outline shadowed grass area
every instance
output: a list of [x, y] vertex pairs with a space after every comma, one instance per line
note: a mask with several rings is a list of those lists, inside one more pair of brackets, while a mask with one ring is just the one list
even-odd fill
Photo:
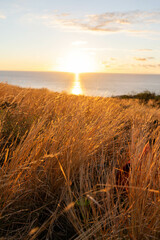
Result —
[[156, 94], [149, 91], [144, 91], [144, 92], [136, 94], [132, 94], [124, 95], [119, 96], [119, 98], [124, 99], [139, 99], [141, 103], [145, 103], [146, 104], [150, 101], [152, 101], [154, 107], [155, 106], [160, 106], [160, 95], [156, 95]]
[[[160, 169], [160, 109], [149, 104], [143, 105], [136, 99], [125, 99], [77, 96], [50, 92], [45, 89], [38, 90], [15, 87], [5, 84], [0, 84], [0, 205], [0, 237], [6, 239], [51, 239], [55, 240], [64, 239], [160, 239], [160, 208], [159, 193], [160, 185], [159, 179]], [[129, 163], [128, 169], [124, 166]]]

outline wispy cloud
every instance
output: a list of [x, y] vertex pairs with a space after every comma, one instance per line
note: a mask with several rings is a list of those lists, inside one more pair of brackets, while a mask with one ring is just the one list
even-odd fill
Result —
[[134, 57], [134, 60], [139, 61], [144, 61], [156, 59], [153, 57], [148, 57], [142, 58], [144, 57], [140, 58], [142, 57]]
[[135, 69], [140, 70], [140, 69], [142, 70], [143, 68], [143, 71], [155, 71], [156, 74], [157, 69], [159, 72], [160, 68], [160, 64], [159, 63], [151, 64], [144, 63], [140, 64], [141, 63], [137, 64], [139, 63], [135, 64], [126, 64], [128, 63], [120, 64], [110, 64], [106, 62], [103, 62], [105, 63], [101, 63], [104, 65], [105, 69], [109, 69], [108, 68], [123, 70], [124, 72], [129, 69], [134, 72], [135, 72]]
[[160, 64], [142, 64], [138, 66], [148, 69], [149, 68], [160, 68]]
[[116, 61], [118, 59], [111, 57], [110, 60], [112, 61]]
[[89, 52], [91, 51], [96, 52], [100, 52], [104, 51], [102, 52], [107, 51], [115, 51], [115, 49], [111, 48], [105, 48], [101, 47], [103, 48], [99, 47], [90, 47], [92, 48], [88, 47], [88, 48], [85, 47], [81, 49], [84, 51]]
[[134, 60], [139, 61], [147, 61], [147, 58], [139, 58], [135, 57]]
[[137, 51], [144, 52], [149, 52], [154, 50], [151, 49], [137, 49]]
[[[108, 12], [101, 14], [94, 14], [86, 15], [79, 17], [73, 17], [71, 14], [67, 13], [58, 13], [48, 14], [36, 16], [32, 15], [33, 20], [34, 19], [38, 19], [43, 21], [43, 23], [50, 27], [59, 27], [72, 30], [80, 31], [103, 32], [111, 33], [120, 32], [128, 32], [138, 34], [147, 32], [152, 30], [147, 27], [156, 23], [160, 23], [160, 11], [149, 11], [151, 12], [143, 11], [131, 11], [129, 12]], [[31, 18], [31, 14], [29, 17]]]

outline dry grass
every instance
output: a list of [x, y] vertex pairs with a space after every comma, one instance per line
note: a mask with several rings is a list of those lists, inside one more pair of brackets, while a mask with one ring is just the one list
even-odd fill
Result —
[[[62, 239], [147, 239], [160, 239], [160, 154], [160, 136], [159, 131], [160, 109], [145, 105], [139, 104], [138, 100], [129, 100], [93, 97], [77, 96], [50, 92], [44, 89], [40, 90], [24, 89], [0, 83], [0, 189], [0, 239], [51, 239], [55, 240]], [[116, 182], [117, 173], [129, 160], [131, 164], [130, 173], [125, 187]]]

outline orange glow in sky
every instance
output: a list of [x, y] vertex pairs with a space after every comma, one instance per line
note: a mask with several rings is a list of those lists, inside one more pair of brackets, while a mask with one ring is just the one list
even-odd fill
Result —
[[99, 1], [81, 0], [81, 4], [77, 4], [77, 2], [73, 0], [68, 1], [64, 0], [59, 1], [45, 0], [15, 0], [13, 1], [1, 1], [0, 18], [0, 31], [1, 35], [0, 54], [0, 71], [4, 70], [29, 71], [57, 71], [78, 73], [85, 72], [124, 73], [160, 74], [160, 49], [159, 45], [160, 39], [160, 9], [160, 0], [136, 0], [132, 1], [124, 0], [103, 0]]

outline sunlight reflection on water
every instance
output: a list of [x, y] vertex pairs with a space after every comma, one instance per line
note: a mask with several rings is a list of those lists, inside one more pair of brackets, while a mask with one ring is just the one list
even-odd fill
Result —
[[82, 89], [80, 80], [78, 72], [77, 74], [76, 72], [75, 77], [72, 89], [71, 88], [71, 93], [76, 95], [80, 95], [83, 94], [83, 90]]

